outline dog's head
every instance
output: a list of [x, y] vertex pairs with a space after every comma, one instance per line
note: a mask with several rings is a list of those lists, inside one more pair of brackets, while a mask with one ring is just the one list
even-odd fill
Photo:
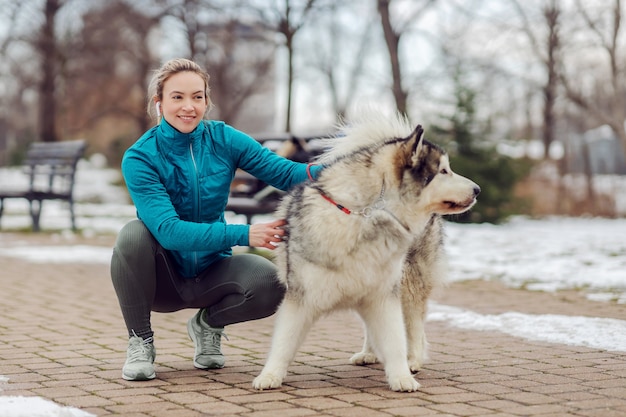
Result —
[[424, 139], [424, 131], [421, 125], [418, 125], [411, 135], [404, 141], [398, 152], [397, 175], [400, 179], [401, 195], [407, 193], [420, 196], [420, 205], [430, 212], [443, 215], [463, 213], [471, 208], [476, 202], [476, 198], [480, 192], [480, 187], [472, 181], [452, 171], [447, 153], [440, 147]]

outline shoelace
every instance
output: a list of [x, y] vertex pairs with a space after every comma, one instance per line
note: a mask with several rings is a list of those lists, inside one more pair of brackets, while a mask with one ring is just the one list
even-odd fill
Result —
[[209, 329], [203, 328], [202, 331], [202, 354], [215, 355], [213, 354], [222, 355], [221, 350], [221, 338], [222, 334], [227, 340], [229, 340], [226, 334], [222, 331], [217, 331], [213, 329]]
[[138, 338], [142, 341], [137, 343], [132, 343], [129, 347], [128, 358], [128, 362], [142, 362], [151, 360], [151, 350], [149, 347], [153, 342], [153, 337], [150, 337], [145, 340], [138, 337], [133, 330], [134, 337]]

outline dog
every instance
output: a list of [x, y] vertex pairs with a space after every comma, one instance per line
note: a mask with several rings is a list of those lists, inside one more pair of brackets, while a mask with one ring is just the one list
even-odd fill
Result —
[[368, 114], [343, 127], [342, 132], [328, 143], [329, 147], [315, 162], [325, 166], [317, 178], [295, 187], [282, 199], [276, 215], [287, 220], [285, 239], [275, 250], [280, 282], [286, 286], [286, 295], [277, 312], [270, 351], [262, 371], [253, 381], [253, 387], [260, 390], [280, 387], [290, 364], [311, 327], [321, 316], [342, 309], [351, 309], [359, 314], [365, 324], [365, 339], [363, 350], [352, 357], [350, 362], [360, 365], [382, 361], [389, 387], [394, 391], [416, 391], [420, 385], [413, 376], [427, 358], [427, 343], [424, 330], [427, 299], [435, 286], [443, 280], [445, 264], [443, 245], [442, 215], [463, 213], [474, 205], [481, 188], [474, 182], [453, 172], [447, 155], [442, 148], [424, 139], [424, 131], [420, 124], [414, 129], [406, 118], [400, 115], [390, 117], [379, 114]]

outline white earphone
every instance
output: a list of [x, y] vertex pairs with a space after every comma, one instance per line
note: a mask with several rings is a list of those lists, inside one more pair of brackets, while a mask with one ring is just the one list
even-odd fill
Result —
[[156, 111], [157, 117], [161, 117], [161, 105], [159, 100], [156, 104]]

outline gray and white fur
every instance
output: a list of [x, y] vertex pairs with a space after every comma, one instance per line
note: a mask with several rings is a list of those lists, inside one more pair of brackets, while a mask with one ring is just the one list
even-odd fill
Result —
[[352, 363], [361, 365], [382, 361], [390, 388], [395, 391], [415, 391], [420, 387], [412, 374], [422, 366], [427, 356], [427, 344], [424, 328], [427, 302], [432, 290], [446, 278], [441, 215], [461, 213], [474, 206], [480, 189], [473, 181], [452, 172], [446, 152], [438, 146], [425, 140], [422, 127], [412, 128], [403, 116], [386, 117], [381, 114], [368, 114], [344, 128], [343, 133], [329, 143], [331, 147], [317, 162], [326, 165], [317, 179], [300, 185], [285, 196], [275, 215], [288, 221], [286, 238], [275, 251], [280, 280], [287, 288], [285, 297], [277, 313], [271, 349], [262, 373], [252, 381], [256, 389], [267, 389], [280, 387], [289, 366], [311, 327], [321, 316], [340, 309], [356, 310], [364, 322], [366, 335], [363, 349], [351, 358]]

